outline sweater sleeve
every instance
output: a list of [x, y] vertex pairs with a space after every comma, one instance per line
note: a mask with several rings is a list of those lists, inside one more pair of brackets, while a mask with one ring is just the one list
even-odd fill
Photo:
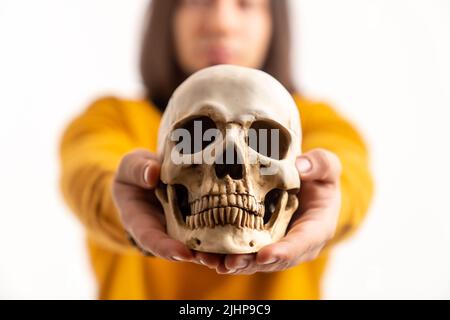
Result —
[[296, 100], [298, 104], [301, 116], [303, 135], [302, 147], [304, 152], [308, 151], [315, 148], [323, 148], [335, 153], [339, 158], [342, 164], [341, 187], [341, 207], [337, 229], [334, 237], [330, 242], [327, 247], [329, 247], [345, 238], [354, 232], [363, 220], [367, 212], [373, 193], [373, 182], [370, 170], [368, 150], [363, 139], [354, 126], [340, 115], [328, 105], [324, 103], [315, 103]]
[[70, 123], [64, 131], [60, 144], [60, 186], [64, 200], [86, 228], [89, 237], [100, 244], [113, 250], [121, 250], [128, 249], [129, 245], [117, 211], [114, 205], [111, 190], [113, 177], [123, 155], [135, 148], [148, 147], [139, 143], [130, 126], [125, 120], [120, 100], [113, 98], [103, 98], [96, 101]]

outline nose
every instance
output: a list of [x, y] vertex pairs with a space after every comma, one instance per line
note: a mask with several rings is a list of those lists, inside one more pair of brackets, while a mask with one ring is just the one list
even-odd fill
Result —
[[244, 170], [243, 159], [241, 155], [237, 151], [234, 145], [228, 145], [225, 149], [223, 153], [217, 157], [214, 166], [215, 171], [217, 178], [222, 179], [228, 175], [235, 180], [239, 180], [243, 178]]
[[207, 25], [210, 32], [217, 34], [226, 34], [230, 32], [235, 29], [237, 21], [237, 14], [236, 10], [235, 5], [233, 1], [225, 0], [216, 0], [210, 8], [209, 17]]

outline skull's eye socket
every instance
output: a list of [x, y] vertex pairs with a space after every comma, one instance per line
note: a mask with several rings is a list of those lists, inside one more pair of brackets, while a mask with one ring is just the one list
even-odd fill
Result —
[[172, 139], [176, 144], [175, 149], [182, 154], [191, 154], [196, 153], [204, 149], [216, 139], [219, 133], [215, 123], [212, 119], [206, 116], [200, 116], [187, 119], [178, 125], [172, 133]]
[[253, 122], [248, 132], [248, 137], [247, 141], [250, 148], [267, 157], [278, 160], [283, 159], [286, 155], [291, 141], [289, 133], [286, 129], [276, 122], [268, 120], [258, 120]]

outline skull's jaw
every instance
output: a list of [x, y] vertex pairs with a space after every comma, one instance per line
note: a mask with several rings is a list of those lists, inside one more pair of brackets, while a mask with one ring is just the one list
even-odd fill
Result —
[[260, 248], [273, 242], [269, 230], [259, 230], [247, 228], [240, 229], [230, 224], [222, 226], [217, 226], [213, 229], [207, 227], [193, 230], [189, 229], [185, 234], [182, 241], [190, 248], [199, 251], [214, 253], [231, 254], [229, 253], [237, 254], [257, 252]]
[[[184, 243], [190, 248], [198, 251], [227, 254], [231, 253], [235, 254], [250, 253], [256, 252], [264, 246], [275, 242], [282, 238], [285, 233], [290, 220], [298, 205], [298, 200], [296, 195], [287, 191], [278, 190], [278, 195], [271, 211], [270, 219], [264, 224], [258, 208], [253, 212], [241, 210], [236, 219], [230, 221], [232, 214], [230, 209], [227, 216], [227, 210], [210, 211], [210, 225], [206, 222], [202, 224], [195, 224], [194, 221], [184, 217], [182, 213], [186, 208], [181, 205], [175, 187], [169, 184], [165, 188], [157, 188], [156, 194], [164, 208], [166, 220], [167, 231], [170, 236]], [[218, 214], [218, 223], [216, 224], [214, 218], [216, 211]], [[243, 216], [248, 217], [244, 220]], [[264, 209], [262, 213], [264, 216]]]

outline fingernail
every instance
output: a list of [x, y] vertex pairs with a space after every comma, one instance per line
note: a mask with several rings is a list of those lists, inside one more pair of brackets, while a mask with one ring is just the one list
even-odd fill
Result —
[[259, 263], [265, 265], [274, 263], [278, 261], [278, 259], [276, 258], [272, 258], [272, 259]]
[[203, 265], [207, 265], [205, 261], [201, 259], [198, 261]]
[[300, 173], [306, 173], [311, 170], [312, 166], [312, 163], [306, 158], [301, 157], [297, 159], [296, 163], [297, 169], [298, 169]]
[[237, 270], [235, 269], [230, 269], [225, 272], [227, 274], [233, 273]]
[[178, 256], [172, 256], [172, 259], [179, 261], [184, 261], [184, 259]]
[[143, 176], [145, 184], [149, 185], [148, 178], [148, 173], [150, 168], [150, 164], [147, 164], [144, 170], [144, 178]]
[[[145, 184], [151, 187], [155, 186], [157, 182], [158, 178], [157, 173], [156, 175], [156, 170], [151, 171], [150, 169], [155, 166], [155, 164], [151, 162], [149, 162], [144, 169], [144, 180]], [[149, 176], [150, 173], [150, 178]]]
[[239, 261], [241, 262], [234, 267], [237, 269], [241, 269], [247, 267], [249, 262], [245, 260], [243, 261]]

